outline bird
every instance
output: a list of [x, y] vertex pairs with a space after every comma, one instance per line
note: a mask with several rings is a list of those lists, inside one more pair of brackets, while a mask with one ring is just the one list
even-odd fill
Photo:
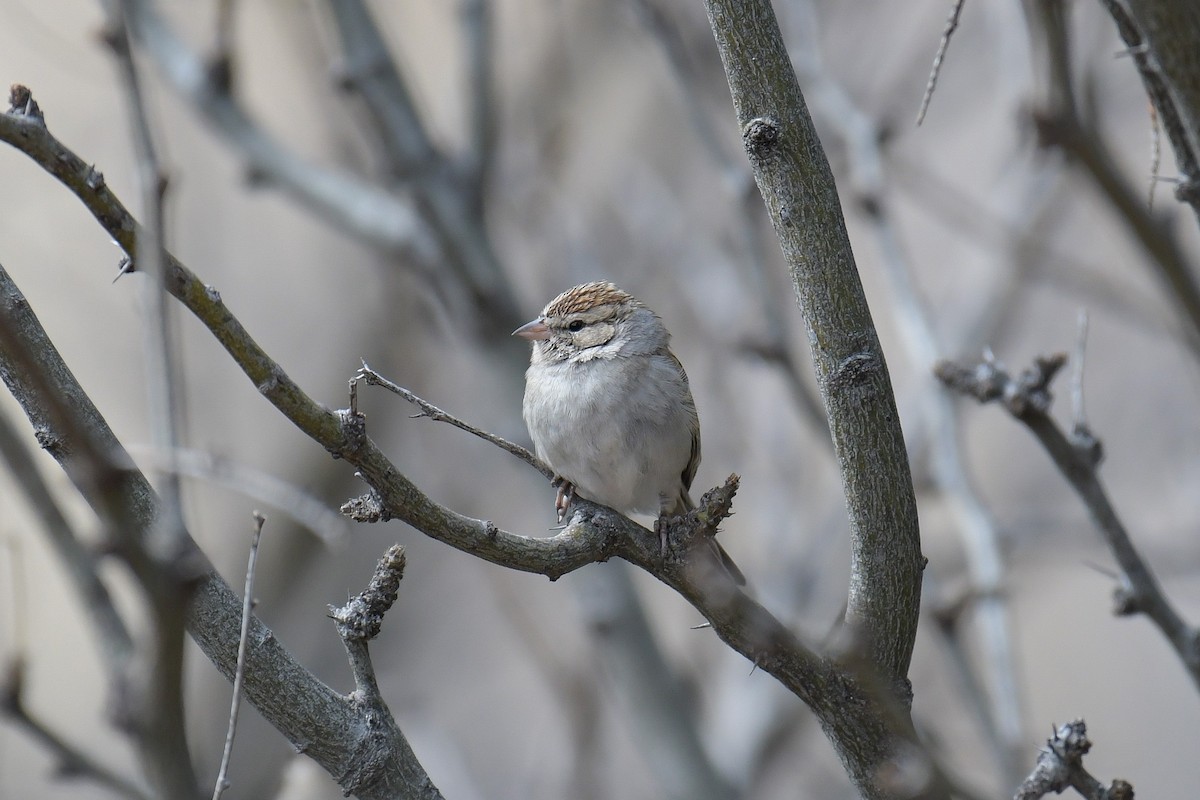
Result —
[[[684, 514], [695, 507], [689, 492], [701, 460], [701, 440], [698, 414], [684, 367], [669, 347], [670, 334], [659, 316], [639, 300], [610, 282], [598, 281], [575, 286], [552, 299], [537, 318], [516, 329], [512, 334], [533, 342], [522, 410], [537, 456], [556, 473], [556, 509], [561, 523], [575, 495], [609, 507], [623, 514], [654, 514], [665, 546], [664, 519]], [[726, 571], [741, 586], [746, 577], [715, 540], [710, 539]]]

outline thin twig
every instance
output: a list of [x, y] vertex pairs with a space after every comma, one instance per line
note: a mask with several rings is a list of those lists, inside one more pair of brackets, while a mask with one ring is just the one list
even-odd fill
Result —
[[429, 264], [437, 250], [410, 205], [390, 192], [351, 175], [306, 162], [280, 142], [270, 137], [228, 90], [213, 80], [213, 71], [170, 26], [148, 0], [132, 0], [130, 21], [135, 37], [158, 67], [159, 75], [205, 119], [245, 161], [251, 175], [272, 186], [283, 188], [320, 218], [376, 246], [414, 260], [418, 264]]
[[253, 513], [254, 525], [249, 552], [244, 590], [241, 627], [233, 684], [230, 714], [226, 737], [219, 769], [211, 800], [218, 800], [229, 785], [227, 777], [237, 725], [240, 708], [245, 672], [246, 652], [255, 601], [254, 596], [254, 587], [257, 558], [263, 525], [267, 519], [258, 512]]
[[[19, 291], [0, 266], [0, 375], [40, 436], [39, 440], [98, 515], [111, 517], [113, 495], [122, 501], [126, 526], [114, 526], [117, 543], [139, 578], [151, 579], [155, 573], [143, 574], [137, 534], [153, 523], [157, 498], [143, 474], [132, 466], [112, 430], [67, 367]], [[399, 789], [426, 800], [441, 798], [402, 733], [392, 724], [371, 742], [369, 758], [364, 755], [362, 739], [353, 734], [368, 725], [363, 711], [304, 668], [258, 618], [253, 619], [243, 694], [269, 722], [335, 778], [345, 793], [369, 800], [393, 796]], [[270, 402], [301, 430], [333, 452], [339, 452], [380, 484], [406, 481], [393, 464], [383, 467], [389, 478], [374, 469], [378, 450], [368, 445], [364, 454], [345, 441], [341, 417], [309, 399], [253, 340], [215, 292], [168, 254], [176, 278], [168, 287], [204, 324]], [[186, 626], [199, 647], [227, 679], [232, 680], [236, 665], [241, 600], [196, 548], [193, 591], [189, 598]], [[86, 176], [97, 173], [51, 137], [37, 120], [23, 118], [17, 126], [36, 163], [71, 187], [112, 237], [130, 249], [137, 222], [111, 193], [89, 185]], [[470, 529], [486, 547], [503, 538], [535, 542], [532, 549], [566, 558], [544, 558], [547, 572], [570, 560], [573, 553], [555, 553], [564, 541], [527, 540], [440, 509], [445, 516], [431, 522]], [[607, 553], [598, 527], [592, 536], [567, 537], [565, 550], [591, 551], [579, 564], [595, 562]], [[104, 471], [106, 453], [121, 454], [120, 463]], [[641, 529], [629, 522], [624, 534], [633, 537]], [[11, 115], [0, 115], [0, 131], [4, 131]], [[418, 504], [428, 501], [419, 491], [411, 499]], [[367, 775], [360, 768], [367, 760], [373, 769]]]
[[946, 22], [934, 60], [916, 120], [916, 125], [920, 126], [923, 122], [935, 90], [941, 67], [949, 45], [951, 37], [957, 28], [965, 0], [955, 0], [949, 16]]
[[538, 459], [535, 455], [525, 448], [471, 425], [436, 407], [404, 388], [384, 378], [368, 366], [365, 361], [356, 376], [373, 385], [383, 387], [407, 400], [421, 409], [421, 413], [412, 416], [413, 418], [426, 417], [434, 421], [446, 423], [467, 432], [504, 450], [532, 467], [548, 479], [552, 479], [556, 477], [552, 469]]

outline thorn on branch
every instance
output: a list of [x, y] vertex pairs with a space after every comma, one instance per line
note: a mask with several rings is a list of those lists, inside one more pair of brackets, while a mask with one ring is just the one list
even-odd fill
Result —
[[391, 546], [379, 561], [374, 574], [367, 588], [340, 607], [329, 606], [330, 618], [334, 620], [340, 637], [344, 640], [368, 641], [376, 637], [381, 629], [383, 617], [398, 597], [398, 587], [404, 571], [406, 560], [403, 547], [396, 544]]

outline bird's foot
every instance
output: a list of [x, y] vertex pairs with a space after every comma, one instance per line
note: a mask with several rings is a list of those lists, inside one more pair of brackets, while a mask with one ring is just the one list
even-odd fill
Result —
[[564, 478], [558, 477], [555, 482], [557, 489], [556, 493], [555, 506], [557, 514], [558, 522], [562, 523], [571, 504], [574, 499], [575, 489], [574, 485]]
[[678, 520], [678, 517], [670, 516], [665, 513], [661, 513], [655, 520], [653, 527], [653, 531], [657, 534], [660, 546], [659, 551], [660, 558], [665, 563], [669, 548], [669, 528], [672, 522]]

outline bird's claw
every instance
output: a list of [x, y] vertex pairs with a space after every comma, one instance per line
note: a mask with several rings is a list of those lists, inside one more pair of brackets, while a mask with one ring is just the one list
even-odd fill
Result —
[[575, 486], [565, 479], [559, 478], [557, 481], [557, 489], [556, 493], [555, 506], [558, 522], [562, 523], [571, 504], [574, 498]]

